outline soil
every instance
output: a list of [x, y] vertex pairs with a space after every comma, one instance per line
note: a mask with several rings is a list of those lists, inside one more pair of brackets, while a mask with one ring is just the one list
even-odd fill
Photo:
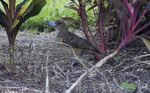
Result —
[[[58, 43], [55, 42], [53, 33], [49, 33], [31, 34], [23, 32], [20, 32], [17, 36], [14, 48], [15, 49], [14, 56], [14, 62], [10, 63], [9, 59], [10, 59], [8, 43], [6, 32], [1, 30], [0, 33], [0, 89], [0, 93], [44, 93], [46, 88], [45, 89], [46, 83], [46, 62], [48, 62], [49, 74], [48, 72], [49, 80], [49, 89], [50, 93], [64, 93], [79, 77], [86, 69], [91, 67], [97, 62], [93, 55], [87, 54], [81, 57], [84, 61], [84, 66], [77, 61], [73, 67], [68, 65], [74, 58], [69, 55], [63, 51], [58, 47]], [[129, 44], [122, 49], [118, 55], [116, 55], [113, 62], [110, 61], [105, 64], [94, 72], [90, 73], [71, 93], [150, 93], [150, 57], [149, 52], [141, 40], [138, 40]], [[127, 83], [125, 87], [122, 86]], [[111, 49], [112, 52], [115, 49]], [[133, 87], [129, 86], [133, 84]]]

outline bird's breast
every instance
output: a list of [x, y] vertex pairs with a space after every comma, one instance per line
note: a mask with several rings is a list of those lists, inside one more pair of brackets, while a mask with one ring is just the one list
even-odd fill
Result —
[[84, 54], [84, 50], [76, 48], [72, 48], [66, 45], [60, 44], [59, 45], [59, 46], [62, 50], [67, 52], [69, 55], [73, 55], [74, 53], [78, 56], [80, 56]]

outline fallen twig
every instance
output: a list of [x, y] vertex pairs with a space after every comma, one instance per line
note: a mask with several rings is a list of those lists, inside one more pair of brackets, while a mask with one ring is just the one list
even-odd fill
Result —
[[110, 59], [114, 57], [118, 52], [119, 51], [116, 51], [111, 54], [107, 56], [103, 59], [101, 60], [95, 65], [83, 73], [76, 81], [77, 82], [74, 82], [70, 88], [65, 92], [67, 93], [71, 93], [72, 90], [83, 80], [86, 75], [88, 75], [88, 73], [90, 73], [94, 71], [98, 68], [102, 66], [104, 64]]

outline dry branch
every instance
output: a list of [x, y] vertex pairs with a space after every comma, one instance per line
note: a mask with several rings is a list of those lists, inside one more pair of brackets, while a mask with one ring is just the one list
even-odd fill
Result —
[[110, 59], [114, 57], [118, 52], [119, 51], [116, 51], [111, 54], [107, 56], [103, 59], [101, 60], [95, 65], [86, 71], [78, 78], [76, 82], [74, 82], [70, 88], [65, 92], [67, 93], [71, 93], [72, 90], [82, 81], [87, 74], [92, 72], [96, 70], [96, 69], [100, 67], [104, 64]]

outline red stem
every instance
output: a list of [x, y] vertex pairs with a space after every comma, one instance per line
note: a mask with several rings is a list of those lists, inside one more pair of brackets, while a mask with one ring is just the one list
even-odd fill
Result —
[[134, 26], [132, 30], [135, 30], [136, 27], [139, 23], [147, 11], [143, 11], [143, 13], [138, 20]]
[[127, 0], [125, 0], [126, 5], [130, 13], [130, 15], [134, 15], [133, 14], [131, 10], [130, 6]]
[[133, 34], [135, 35], [141, 31], [145, 28], [149, 26], [150, 26], [150, 22], [146, 24], [139, 29], [134, 32]]
[[83, 28], [83, 30], [86, 36], [87, 40], [91, 43], [91, 40], [86, 27], [87, 25], [87, 21], [86, 16], [85, 9], [83, 5], [81, 0], [78, 0], [79, 4], [79, 7], [81, 15], [79, 13], [80, 18], [81, 17]]
[[135, 29], [136, 25], [136, 23], [135, 25], [137, 17], [139, 10], [139, 8], [136, 8], [132, 17], [132, 22], [131, 27], [132, 27], [130, 32], [132, 32], [133, 33]]
[[104, 39], [104, 33], [102, 21], [101, 10], [101, 0], [98, 0], [98, 12], [99, 16], [98, 14], [99, 18], [98, 21], [101, 21], [99, 22], [98, 23], [98, 29], [100, 32], [100, 38], [101, 42], [100, 40], [101, 46], [101, 52], [104, 54], [106, 54], [106, 45]]

